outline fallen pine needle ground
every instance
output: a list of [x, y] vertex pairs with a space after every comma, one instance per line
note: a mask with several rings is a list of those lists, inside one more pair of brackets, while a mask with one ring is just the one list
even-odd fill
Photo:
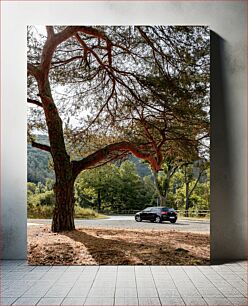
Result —
[[188, 232], [151, 230], [119, 229], [93, 228], [80, 227], [73, 231], [67, 232], [55, 233], [51, 232], [49, 225], [42, 225], [38, 226], [30, 226], [28, 229], [28, 262], [32, 265], [201, 265], [210, 264], [210, 240], [208, 234], [192, 233]]

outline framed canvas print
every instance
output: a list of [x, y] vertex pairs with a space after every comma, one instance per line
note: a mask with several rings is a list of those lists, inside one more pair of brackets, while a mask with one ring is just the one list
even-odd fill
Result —
[[28, 259], [30, 264], [41, 265], [190, 265], [209, 264], [210, 256], [209, 234], [210, 228], [210, 157], [209, 153], [210, 111], [210, 32], [208, 26], [169, 26], [157, 25], [107, 26], [65, 25], [43, 26], [29, 25], [27, 29], [27, 60], [28, 74], [27, 81], [28, 115], [28, 171], [27, 194], [28, 229]]
[[[247, 48], [246, 41], [247, 11], [245, 1], [211, 1], [186, 1], [103, 1], [1, 1], [1, 185], [1, 304], [6, 305], [182, 305], [247, 304], [247, 170], [246, 166], [247, 150], [246, 127], [247, 119]], [[210, 149], [210, 103], [211, 99], [211, 154]]]

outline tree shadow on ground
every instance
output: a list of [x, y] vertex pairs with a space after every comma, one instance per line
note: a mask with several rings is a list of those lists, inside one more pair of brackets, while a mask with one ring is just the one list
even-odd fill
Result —
[[[209, 259], [205, 257], [193, 255], [190, 251], [182, 247], [177, 247], [164, 238], [165, 232], [162, 236], [154, 234], [153, 240], [142, 237], [142, 233], [139, 233], [135, 239], [133, 237], [129, 239], [128, 235], [123, 235], [123, 237], [117, 237], [119, 233], [118, 234], [113, 231], [110, 238], [103, 237], [105, 232], [80, 229], [69, 232], [60, 233], [66, 236], [77, 242], [79, 242], [85, 246], [90, 254], [97, 264], [102, 265], [190, 265], [209, 264]], [[112, 239], [112, 235], [115, 236], [116, 239]], [[201, 246], [205, 246], [203, 242]]]

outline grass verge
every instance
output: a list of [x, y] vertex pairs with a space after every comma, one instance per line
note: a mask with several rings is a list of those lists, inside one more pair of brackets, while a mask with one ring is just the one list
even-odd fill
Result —
[[[41, 205], [38, 206], [36, 206], [28, 207], [27, 214], [28, 214], [28, 218], [33, 219], [48, 219], [52, 218], [53, 212], [53, 206]], [[76, 206], [75, 209], [75, 218], [88, 219], [99, 219], [106, 218], [106, 216], [98, 213], [92, 209], [88, 208], [83, 208]]]

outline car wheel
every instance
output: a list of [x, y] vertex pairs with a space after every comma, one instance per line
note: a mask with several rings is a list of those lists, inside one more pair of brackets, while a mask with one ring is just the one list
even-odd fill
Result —
[[156, 216], [155, 221], [157, 223], [161, 223], [162, 221], [160, 217], [161, 216]]
[[170, 223], [176, 223], [176, 220], [170, 220]]
[[138, 222], [141, 222], [142, 220], [140, 216], [135, 216], [135, 220]]

